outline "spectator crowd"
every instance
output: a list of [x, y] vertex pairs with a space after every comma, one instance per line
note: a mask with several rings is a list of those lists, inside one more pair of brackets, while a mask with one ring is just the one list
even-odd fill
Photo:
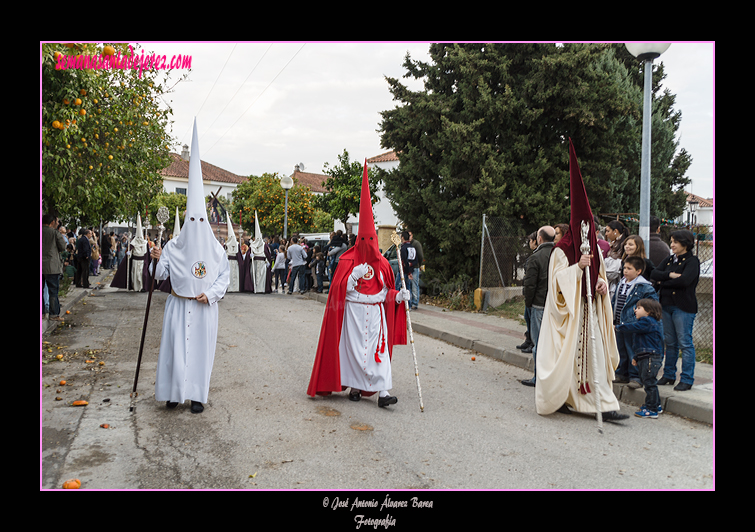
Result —
[[[658, 417], [657, 386], [674, 384], [677, 391], [689, 390], [694, 383], [695, 353], [692, 331], [697, 310], [696, 289], [700, 274], [700, 262], [693, 253], [694, 237], [690, 230], [676, 230], [670, 234], [670, 247], [659, 237], [660, 220], [651, 216], [649, 250], [640, 237], [632, 234], [619, 220], [610, 221], [604, 228], [604, 237], [598, 230], [598, 244], [606, 270], [620, 361], [614, 381], [636, 388], [645, 387], [647, 402], [636, 415], [640, 417]], [[42, 312], [44, 319], [61, 321], [59, 295], [61, 280], [68, 279], [77, 287], [90, 288], [90, 278], [99, 276], [103, 269], [115, 269], [129, 250], [129, 235], [83, 228], [77, 234], [63, 226], [55, 216], [45, 214], [42, 219]], [[280, 236], [264, 237], [270, 252], [274, 293], [327, 293], [329, 284], [338, 266], [340, 256], [354, 244], [355, 235], [348, 235], [339, 230], [331, 233], [328, 242], [309, 242], [298, 234], [286, 239]], [[542, 227], [527, 237], [532, 253], [526, 262], [523, 289], [525, 304], [526, 339], [518, 348], [536, 357], [538, 336], [548, 289], [548, 265], [551, 249], [569, 230], [568, 223]], [[407, 289], [411, 291], [410, 309], [417, 309], [419, 301], [419, 281], [424, 260], [422, 247], [409, 231], [403, 231], [397, 255]], [[537, 386], [537, 374], [522, 384]], [[242, 242], [241, 253], [249, 253], [249, 242]], [[401, 274], [397, 272], [395, 289], [401, 289]], [[677, 381], [677, 363], [681, 356], [681, 370]]]
[[[661, 411], [657, 385], [674, 385], [676, 391], [688, 391], [694, 383], [695, 351], [692, 332], [697, 309], [696, 290], [700, 274], [700, 262], [693, 252], [694, 236], [690, 231], [681, 229], [670, 233], [670, 247], [660, 238], [660, 219], [651, 216], [649, 250], [639, 236], [631, 234], [621, 221], [613, 220], [604, 227], [605, 238], [597, 231], [598, 244], [605, 268], [608, 283], [617, 345], [620, 359], [614, 382], [624, 383], [633, 388], [644, 387], [647, 401], [635, 415], [654, 419]], [[569, 230], [568, 223], [543, 227], [528, 236], [529, 248], [534, 251], [527, 260], [523, 285], [527, 331], [525, 341], [518, 348], [537, 357], [538, 338], [549, 285], [548, 275], [549, 257], [554, 246]], [[523, 380], [522, 385], [537, 386], [537, 374], [531, 379]], [[681, 355], [681, 370], [677, 383], [677, 363]], [[596, 218], [595, 228], [601, 227]]]

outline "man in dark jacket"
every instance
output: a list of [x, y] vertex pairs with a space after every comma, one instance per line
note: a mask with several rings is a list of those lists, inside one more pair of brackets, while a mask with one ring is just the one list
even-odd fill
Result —
[[651, 215], [649, 225], [650, 234], [649, 241], [649, 248], [647, 251], [648, 257], [653, 264], [661, 264], [671, 253], [669, 246], [661, 239], [660, 232], [660, 218]]
[[49, 308], [49, 312], [45, 311], [44, 314], [49, 315], [49, 319], [61, 321], [60, 308], [58, 294], [60, 277], [63, 271], [60, 255], [66, 248], [66, 241], [64, 236], [58, 229], [58, 218], [52, 215], [46, 214], [42, 216], [42, 279], [43, 285], [48, 289]]
[[[411, 243], [411, 237], [409, 231], [403, 231], [401, 235], [402, 242], [400, 250], [401, 265], [404, 273], [406, 288], [413, 294], [416, 292], [418, 298], [419, 291], [418, 280], [415, 275], [419, 268], [419, 262], [417, 256], [417, 250]], [[416, 302], [412, 299], [410, 302], [410, 310], [417, 310], [418, 301]], [[396, 289], [401, 289], [401, 279], [399, 274], [396, 280]]]
[[[537, 242], [538, 246], [528, 260], [523, 285], [523, 293], [525, 300], [525, 306], [529, 309], [530, 321], [530, 332], [533, 345], [532, 351], [534, 368], [536, 357], [538, 339], [548, 288], [548, 270], [550, 254], [554, 245], [555, 231], [552, 226], [543, 226], [537, 232]], [[521, 380], [522, 384], [529, 386], [535, 386], [536, 377], [534, 373], [532, 378], [528, 380]]]
[[91, 246], [89, 240], [89, 238], [91, 231], [85, 228], [80, 231], [80, 236], [77, 242], [76, 249], [77, 269], [75, 279], [75, 286], [78, 287], [89, 288], [89, 271], [91, 256]]

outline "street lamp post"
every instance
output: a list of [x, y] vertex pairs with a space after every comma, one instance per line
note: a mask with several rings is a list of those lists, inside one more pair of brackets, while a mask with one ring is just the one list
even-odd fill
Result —
[[640, 223], [639, 232], [647, 250], [649, 249], [650, 185], [651, 137], [651, 122], [652, 108], [651, 104], [652, 88], [652, 62], [669, 48], [670, 43], [625, 43], [627, 50], [633, 55], [644, 62], [644, 89], [641, 170], [640, 211]]
[[280, 182], [281, 186], [285, 191], [285, 199], [284, 222], [284, 240], [288, 239], [287, 238], [287, 221], [288, 199], [288, 191], [292, 188], [294, 184], [292, 178], [288, 176], [283, 176]]

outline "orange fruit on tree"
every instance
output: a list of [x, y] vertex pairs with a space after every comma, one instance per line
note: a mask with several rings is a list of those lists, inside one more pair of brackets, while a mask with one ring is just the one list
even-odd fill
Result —
[[108, 45], [103, 48], [103, 54], [106, 55], [110, 56], [115, 55], [115, 50], [113, 46], [109, 45]]
[[82, 100], [80, 98], [76, 98], [74, 102], [76, 106], [77, 105], [81, 105], [82, 104]]
[[79, 112], [80, 117], [81, 116], [85, 116], [86, 115], [86, 111], [85, 109], [81, 109]]
[[52, 122], [52, 127], [56, 129], [60, 129], [61, 127], [61, 123], [58, 121], [56, 120]]

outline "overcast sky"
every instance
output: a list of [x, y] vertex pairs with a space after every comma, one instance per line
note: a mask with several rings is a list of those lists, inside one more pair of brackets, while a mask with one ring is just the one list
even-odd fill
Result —
[[[323, 173], [323, 164], [337, 165], [337, 156], [347, 149], [351, 159], [360, 161], [387, 151], [379, 145], [380, 111], [395, 107], [384, 76], [402, 78], [405, 72], [402, 64], [407, 51], [413, 59], [427, 60], [428, 43], [232, 43], [142, 42], [143, 49], [166, 55], [168, 62], [175, 54], [190, 55], [192, 69], [187, 80], [181, 81], [165, 99], [173, 110], [173, 135], [180, 143], [172, 150], [179, 153], [181, 144], [191, 145], [191, 124], [196, 115], [200, 140], [199, 147], [202, 160], [240, 175], [260, 175], [264, 172], [290, 174], [297, 163], [303, 163], [307, 172]], [[676, 109], [683, 113], [678, 139], [694, 159], [687, 175], [693, 179], [691, 191], [703, 197], [713, 197], [714, 157], [714, 43], [674, 43], [658, 60], [666, 65], [665, 85], [677, 96]], [[173, 70], [170, 79], [177, 80], [185, 71]], [[405, 79], [412, 89], [421, 89], [421, 84]]]

